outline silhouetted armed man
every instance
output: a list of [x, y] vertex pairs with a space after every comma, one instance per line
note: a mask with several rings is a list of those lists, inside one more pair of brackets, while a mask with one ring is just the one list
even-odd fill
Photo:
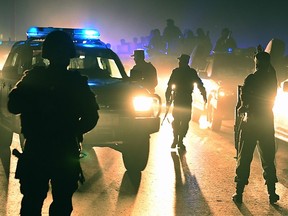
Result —
[[260, 155], [263, 171], [263, 176], [268, 190], [270, 203], [274, 203], [278, 201], [279, 197], [275, 192], [275, 184], [277, 181], [275, 162], [275, 139], [273, 108], [274, 102], [277, 92], [277, 80], [276, 73], [270, 62], [270, 55], [267, 53], [262, 51], [255, 55], [256, 72], [247, 76], [242, 87], [240, 98], [241, 98], [241, 105], [237, 112], [241, 113], [247, 113], [247, 120], [241, 124], [240, 141], [240, 147], [237, 162], [235, 182], [236, 182], [236, 192], [233, 196], [233, 200], [237, 203], [242, 203], [242, 195], [245, 185], [247, 185], [250, 173], [250, 168], [255, 148], [257, 144]]
[[131, 80], [139, 82], [144, 88], [148, 89], [151, 94], [155, 93], [155, 87], [156, 87], [158, 83], [157, 72], [156, 68], [154, 67], [152, 63], [148, 62], [145, 61], [145, 57], [144, 50], [134, 50], [134, 54], [131, 56], [134, 57], [135, 64], [131, 70], [130, 72], [130, 76]]
[[172, 113], [174, 119], [172, 123], [174, 139], [171, 148], [175, 148], [177, 144], [178, 147], [184, 150], [187, 149], [183, 143], [183, 139], [186, 135], [189, 128], [189, 123], [191, 119], [192, 103], [192, 93], [194, 89], [194, 83], [196, 83], [202, 95], [205, 102], [207, 102], [206, 91], [202, 81], [199, 77], [195, 69], [189, 67], [188, 62], [189, 64], [190, 55], [182, 54], [179, 58], [179, 67], [174, 69], [171, 74], [165, 94], [166, 100], [166, 104], [170, 102], [170, 97], [173, 90], [174, 92], [174, 105]]
[[11, 91], [9, 95], [8, 108], [11, 113], [16, 114], [20, 114], [21, 120], [22, 132], [25, 138], [25, 144], [23, 153], [19, 156], [15, 178], [20, 179], [20, 190], [23, 195], [20, 214], [23, 216], [30, 216], [41, 215], [42, 207], [51, 183], [53, 201], [49, 208], [49, 215], [54, 216], [66, 216], [70, 215], [73, 209], [72, 202], [73, 193], [78, 189], [78, 181], [83, 181], [83, 177], [79, 159], [80, 149], [79, 142], [81, 142], [83, 135], [94, 128], [97, 123], [99, 117], [98, 112], [99, 108], [94, 95], [88, 85], [86, 77], [80, 75], [79, 71], [72, 71], [66, 70], [71, 58], [75, 57], [76, 53], [74, 45], [69, 35], [62, 31], [57, 30], [48, 34], [43, 44], [42, 53], [42, 57], [48, 59], [51, 64], [47, 67], [39, 67], [26, 71], [22, 78]]

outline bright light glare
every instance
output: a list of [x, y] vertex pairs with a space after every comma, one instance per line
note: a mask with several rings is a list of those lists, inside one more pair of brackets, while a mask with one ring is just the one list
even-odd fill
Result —
[[210, 127], [208, 126], [210, 126], [208, 121], [207, 120], [206, 116], [202, 115], [199, 120], [199, 127], [202, 129], [206, 129]]
[[219, 95], [220, 97], [224, 97], [225, 96], [225, 92], [223, 91], [219, 91]]
[[279, 89], [276, 97], [273, 110], [275, 115], [281, 117], [283, 117], [288, 116], [287, 108], [288, 106], [288, 93], [284, 92]]
[[148, 111], [152, 108], [153, 100], [151, 97], [139, 96], [140, 97], [135, 97], [133, 101], [133, 103], [135, 111], [139, 112]]

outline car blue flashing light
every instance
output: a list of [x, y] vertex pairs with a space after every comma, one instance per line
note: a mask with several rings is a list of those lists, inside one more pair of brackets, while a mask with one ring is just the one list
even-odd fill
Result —
[[97, 84], [93, 82], [88, 82], [88, 85], [91, 86], [97, 86]]
[[232, 53], [233, 51], [233, 49], [232, 48], [228, 48], [228, 53]]
[[26, 34], [28, 39], [29, 38], [40, 38], [38, 39], [44, 38], [51, 32], [55, 30], [54, 28], [48, 27], [43, 28], [41, 27], [31, 27], [27, 30]]
[[43, 39], [51, 32], [57, 30], [61, 30], [66, 32], [72, 36], [73, 40], [96, 40], [100, 38], [100, 32], [94, 29], [76, 29], [62, 28], [42, 27], [31, 27], [27, 30], [26, 34], [28, 39], [31, 38]]

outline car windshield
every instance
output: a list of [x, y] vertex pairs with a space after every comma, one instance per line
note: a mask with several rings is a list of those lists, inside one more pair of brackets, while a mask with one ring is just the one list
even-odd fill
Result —
[[91, 79], [98, 78], [122, 78], [122, 76], [118, 67], [114, 59], [109, 58], [100, 56], [92, 55], [90, 55], [86, 53], [81, 52], [76, 58], [71, 59], [69, 67], [69, 69], [75, 69], [79, 70], [82, 74], [87, 76]]
[[[107, 51], [98, 51], [92, 48], [90, 49], [81, 49], [79, 47], [76, 51], [76, 57], [71, 59], [68, 68], [71, 70], [78, 70], [82, 74], [88, 76], [89, 79], [102, 78], [116, 78], [118, 79], [123, 77], [117, 63], [114, 55]], [[37, 49], [33, 48], [32, 66], [45, 66], [49, 65], [49, 60], [42, 58], [42, 54], [41, 49]]]

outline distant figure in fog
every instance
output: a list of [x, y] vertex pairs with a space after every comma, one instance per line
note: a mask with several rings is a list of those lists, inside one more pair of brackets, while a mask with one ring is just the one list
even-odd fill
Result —
[[180, 48], [180, 40], [182, 37], [182, 33], [179, 27], [176, 26], [173, 19], [167, 19], [166, 22], [167, 24], [163, 32], [163, 38], [166, 43], [166, 46], [167, 54], [177, 54]]
[[159, 29], [154, 29], [150, 32], [149, 41], [149, 42], [147, 46], [147, 52], [149, 56], [153, 56], [161, 54], [165, 54], [165, 43]]
[[179, 66], [173, 70], [168, 82], [168, 85], [165, 93], [166, 103], [168, 105], [172, 102], [170, 97], [172, 97], [174, 105], [172, 113], [173, 119], [172, 125], [174, 138], [172, 143], [171, 148], [175, 148], [178, 144], [179, 149], [185, 150], [186, 148], [184, 144], [183, 145], [183, 140], [186, 135], [189, 128], [189, 123], [191, 119], [192, 103], [192, 93], [194, 89], [194, 83], [197, 83], [199, 89], [202, 95], [205, 102], [207, 102], [206, 91], [202, 81], [199, 77], [195, 69], [189, 67], [188, 63], [189, 63], [190, 56], [186, 54], [183, 54], [178, 58], [179, 62]]
[[214, 50], [216, 52], [230, 52], [234, 50], [237, 46], [236, 42], [232, 36], [231, 37], [232, 33], [228, 28], [224, 28], [221, 33], [221, 34], [220, 38], [216, 41], [216, 44]]
[[130, 71], [130, 77], [132, 81], [137, 81], [151, 93], [155, 93], [155, 87], [156, 87], [158, 83], [157, 72], [156, 68], [151, 64], [153, 63], [147, 62], [145, 60], [145, 55], [144, 50], [134, 50], [134, 54], [131, 56], [134, 57], [135, 64], [131, 70]]
[[130, 43], [128, 43], [125, 39], [121, 39], [120, 41], [120, 45], [117, 45], [117, 52], [120, 54], [125, 54], [130, 53], [131, 46]]
[[206, 35], [202, 28], [197, 28], [196, 40], [196, 44], [191, 55], [192, 59], [192, 63], [191, 66], [197, 70], [197, 71], [205, 68], [206, 64], [206, 60], [210, 53], [212, 49], [212, 45], [209, 31], [206, 32]]
[[66, 216], [70, 215], [73, 209], [72, 202], [73, 193], [78, 189], [78, 181], [83, 182], [84, 178], [82, 172], [79, 159], [80, 147], [84, 134], [93, 129], [97, 123], [99, 117], [98, 112], [99, 108], [94, 95], [88, 85], [86, 77], [80, 75], [79, 71], [68, 71], [67, 68], [71, 58], [75, 57], [76, 53], [73, 42], [69, 35], [62, 31], [52, 31], [46, 38], [43, 44], [42, 57], [48, 59], [51, 64], [47, 67], [39, 67], [26, 71], [24, 75], [21, 79], [11, 91], [9, 95], [8, 108], [10, 112], [16, 115], [20, 113], [21, 121], [22, 133], [25, 139], [25, 144], [23, 153], [18, 153], [18, 162], [15, 177], [20, 180], [20, 190], [23, 195], [21, 206], [20, 216], [35, 216], [41, 215], [43, 203], [47, 195], [49, 188], [49, 184], [51, 184], [53, 201], [49, 208], [49, 215]]
[[142, 48], [142, 44], [140, 43], [139, 42], [138, 38], [137, 37], [133, 37], [133, 43], [131, 45], [131, 50], [141, 49]]
[[276, 193], [275, 183], [278, 182], [276, 174], [275, 159], [275, 138], [274, 123], [273, 108], [274, 102], [277, 92], [277, 80], [276, 73], [270, 62], [270, 55], [266, 52], [261, 51], [256, 54], [255, 58], [256, 72], [247, 76], [242, 87], [240, 96], [241, 100], [241, 105], [238, 110], [238, 114], [247, 114], [247, 120], [244, 119], [241, 125], [241, 129], [238, 153], [235, 182], [236, 182], [236, 192], [233, 196], [233, 200], [237, 203], [242, 203], [242, 195], [245, 185], [247, 185], [250, 174], [250, 168], [256, 144], [260, 155], [263, 171], [263, 175], [268, 191], [270, 204], [278, 201], [279, 197]]
[[193, 31], [189, 29], [186, 29], [184, 32], [182, 40], [182, 45], [181, 43], [182, 50], [181, 48], [182, 52], [182, 53], [186, 53], [191, 54], [196, 45], [197, 41], [197, 37], [195, 36]]

